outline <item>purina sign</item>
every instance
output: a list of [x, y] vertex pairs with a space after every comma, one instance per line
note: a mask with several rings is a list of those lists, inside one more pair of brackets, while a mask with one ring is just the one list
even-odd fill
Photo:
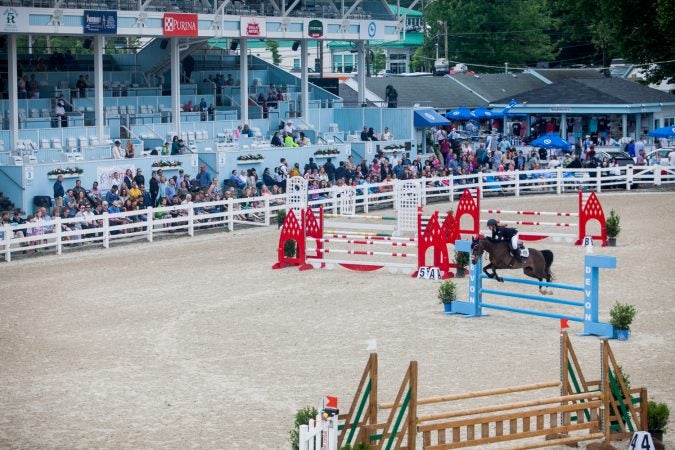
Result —
[[165, 13], [163, 17], [163, 34], [166, 36], [198, 36], [198, 14]]
[[266, 21], [250, 17], [242, 17], [240, 21], [240, 35], [243, 37], [266, 37]]

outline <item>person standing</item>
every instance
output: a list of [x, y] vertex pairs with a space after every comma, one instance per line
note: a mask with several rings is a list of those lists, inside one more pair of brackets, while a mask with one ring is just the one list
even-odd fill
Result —
[[193, 71], [195, 66], [195, 63], [194, 59], [191, 55], [187, 55], [183, 60], [183, 69], [185, 77], [185, 82], [190, 82], [191, 80], [191, 75]]
[[63, 175], [58, 175], [56, 181], [53, 186], [53, 191], [55, 202], [56, 207], [63, 207], [63, 200], [65, 193], [62, 183], [63, 181]]
[[385, 93], [385, 97], [387, 101], [388, 105], [388, 108], [396, 108], [397, 106], [397, 102], [398, 96], [397, 92], [393, 86], [391, 85], [387, 85], [386, 88]]
[[159, 176], [157, 172], [153, 171], [149, 184], [149, 189], [152, 202], [152, 206], [156, 205], [158, 197], [159, 191]]

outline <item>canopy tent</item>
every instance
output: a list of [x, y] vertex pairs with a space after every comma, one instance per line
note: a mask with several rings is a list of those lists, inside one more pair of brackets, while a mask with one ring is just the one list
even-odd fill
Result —
[[499, 118], [503, 117], [503, 112], [499, 111], [490, 110], [482, 107], [478, 107], [471, 112], [474, 118], [479, 119], [488, 119]]
[[675, 126], [668, 126], [664, 127], [658, 128], [649, 132], [649, 135], [653, 137], [662, 138], [668, 138], [675, 137]]
[[447, 112], [445, 116], [447, 119], [454, 120], [469, 120], [475, 118], [467, 107], [461, 107], [454, 110]]
[[414, 110], [414, 127], [430, 127], [437, 126], [450, 125], [450, 121], [448, 120], [432, 109]]
[[571, 144], [565, 140], [561, 138], [558, 134], [554, 133], [549, 133], [544, 135], [543, 135], [531, 142], [531, 146], [539, 147], [547, 149], [556, 148], [562, 149], [566, 149], [570, 148]]

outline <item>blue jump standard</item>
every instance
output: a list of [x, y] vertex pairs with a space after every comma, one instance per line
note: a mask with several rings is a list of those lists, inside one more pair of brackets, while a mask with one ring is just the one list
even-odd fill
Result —
[[[616, 269], [616, 258], [612, 256], [585, 255], [584, 262], [584, 276], [583, 285], [579, 286], [556, 283], [539, 282], [534, 280], [504, 277], [504, 282], [539, 286], [583, 292], [583, 301], [501, 291], [483, 287], [483, 279], [488, 278], [482, 271], [482, 259], [476, 265], [470, 265], [469, 274], [467, 278], [469, 282], [469, 296], [468, 301], [455, 301], [450, 304], [450, 314], [460, 314], [472, 317], [487, 315], [482, 311], [486, 308], [559, 319], [565, 319], [583, 323], [584, 327], [582, 335], [594, 335], [609, 338], [615, 338], [615, 328], [610, 324], [598, 321], [599, 303], [599, 279], [600, 269]], [[574, 316], [487, 303], [483, 301], [483, 294], [492, 294], [496, 295], [563, 305], [576, 306], [583, 308], [583, 314], [579, 316]], [[471, 241], [457, 240], [454, 247], [458, 251], [471, 253]]]

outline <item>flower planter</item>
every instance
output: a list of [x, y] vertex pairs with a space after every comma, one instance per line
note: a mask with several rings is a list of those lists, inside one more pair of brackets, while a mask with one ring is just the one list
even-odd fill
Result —
[[621, 341], [625, 341], [629, 339], [630, 335], [630, 330], [626, 329], [620, 329], [618, 330], [617, 331], [617, 339]]
[[464, 278], [466, 274], [466, 269], [462, 268], [457, 268], [455, 274], [456, 277], [459, 278]]
[[48, 175], [48, 179], [57, 179], [59, 175], [63, 176], [64, 179], [69, 178], [77, 178], [81, 176], [83, 174], [79, 174], [75, 173], [76, 174], [60, 174]]
[[443, 305], [444, 309], [444, 313], [449, 314], [452, 312], [452, 304], [450, 303], [444, 303]]
[[256, 159], [254, 160], [237, 160], [237, 162], [236, 163], [241, 165], [246, 164], [253, 164], [264, 163], [264, 159]]
[[616, 247], [616, 237], [608, 237], [608, 246], [612, 247]]
[[316, 159], [324, 159], [336, 157], [339, 157], [340, 155], [338, 152], [337, 154], [323, 155], [314, 155], [312, 156]]
[[160, 169], [163, 171], [179, 170], [183, 167], [181, 166], [153, 166], [151, 169], [154, 171], [156, 171]]

